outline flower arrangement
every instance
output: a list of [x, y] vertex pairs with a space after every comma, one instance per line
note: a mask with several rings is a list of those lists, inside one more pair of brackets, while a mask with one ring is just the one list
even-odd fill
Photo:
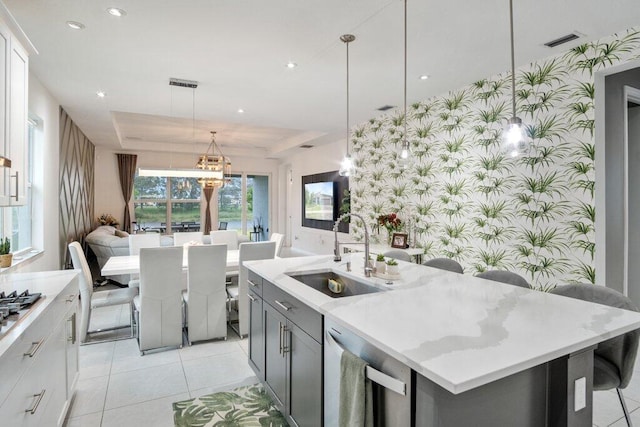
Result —
[[98, 222], [102, 225], [109, 225], [114, 226], [119, 225], [119, 223], [117, 219], [110, 214], [103, 214], [99, 217], [98, 218]]
[[385, 227], [390, 234], [394, 232], [399, 231], [402, 229], [403, 224], [399, 217], [394, 213], [390, 213], [392, 214], [380, 215], [377, 220], [379, 226]]

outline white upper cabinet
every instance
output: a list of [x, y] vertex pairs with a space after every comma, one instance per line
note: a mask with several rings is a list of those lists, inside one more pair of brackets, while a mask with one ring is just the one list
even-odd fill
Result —
[[29, 53], [38, 53], [4, 6], [0, 1], [0, 155], [11, 160], [11, 168], [0, 168], [0, 206], [18, 206], [26, 203], [28, 172], [28, 69]]

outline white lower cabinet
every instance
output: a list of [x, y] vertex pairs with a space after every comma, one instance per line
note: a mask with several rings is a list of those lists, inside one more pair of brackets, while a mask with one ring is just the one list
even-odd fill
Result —
[[77, 329], [75, 325], [78, 306], [77, 277], [64, 289], [38, 318], [21, 335], [27, 339], [18, 339], [10, 349], [0, 359], [0, 367], [4, 362], [16, 368], [3, 373], [2, 381], [6, 389], [11, 388], [5, 395], [5, 400], [0, 395], [0, 426], [61, 426], [71, 401], [78, 375], [78, 342], [75, 335]]

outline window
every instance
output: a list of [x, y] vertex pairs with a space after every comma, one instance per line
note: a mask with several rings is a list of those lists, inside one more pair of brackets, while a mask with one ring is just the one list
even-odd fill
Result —
[[30, 120], [28, 125], [27, 158], [27, 187], [25, 205], [19, 206], [2, 208], [2, 217], [3, 231], [2, 236], [6, 236], [10, 237], [11, 243], [11, 250], [13, 253], [24, 252], [32, 248], [32, 187], [34, 168], [34, 156], [36, 141], [36, 134], [38, 126], [38, 120]]
[[269, 176], [243, 174], [241, 175], [232, 175], [230, 182], [218, 191], [218, 216], [220, 222], [228, 222], [227, 229], [236, 230], [241, 234], [249, 233], [253, 240], [268, 240], [269, 208]]
[[159, 230], [163, 232], [193, 230], [200, 230], [200, 209], [201, 187], [195, 178], [140, 177], [136, 176], [134, 182], [134, 217], [139, 228]]
[[218, 190], [218, 218], [220, 222], [227, 222], [227, 229], [242, 231], [242, 176], [238, 175], [232, 175], [229, 182], [222, 188]]

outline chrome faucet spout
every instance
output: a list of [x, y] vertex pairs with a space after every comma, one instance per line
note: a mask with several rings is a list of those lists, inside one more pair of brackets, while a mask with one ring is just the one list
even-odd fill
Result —
[[334, 224], [333, 228], [335, 240], [334, 241], [334, 261], [337, 262], [341, 261], [340, 250], [340, 243], [338, 240], [338, 227], [340, 222], [345, 218], [350, 216], [357, 218], [362, 222], [364, 230], [365, 238], [364, 244], [365, 248], [364, 273], [365, 277], [370, 277], [373, 270], [370, 264], [369, 259], [369, 246], [369, 234], [368, 230], [367, 225], [363, 217], [358, 214], [352, 213], [347, 213], [342, 215], [338, 218]]

